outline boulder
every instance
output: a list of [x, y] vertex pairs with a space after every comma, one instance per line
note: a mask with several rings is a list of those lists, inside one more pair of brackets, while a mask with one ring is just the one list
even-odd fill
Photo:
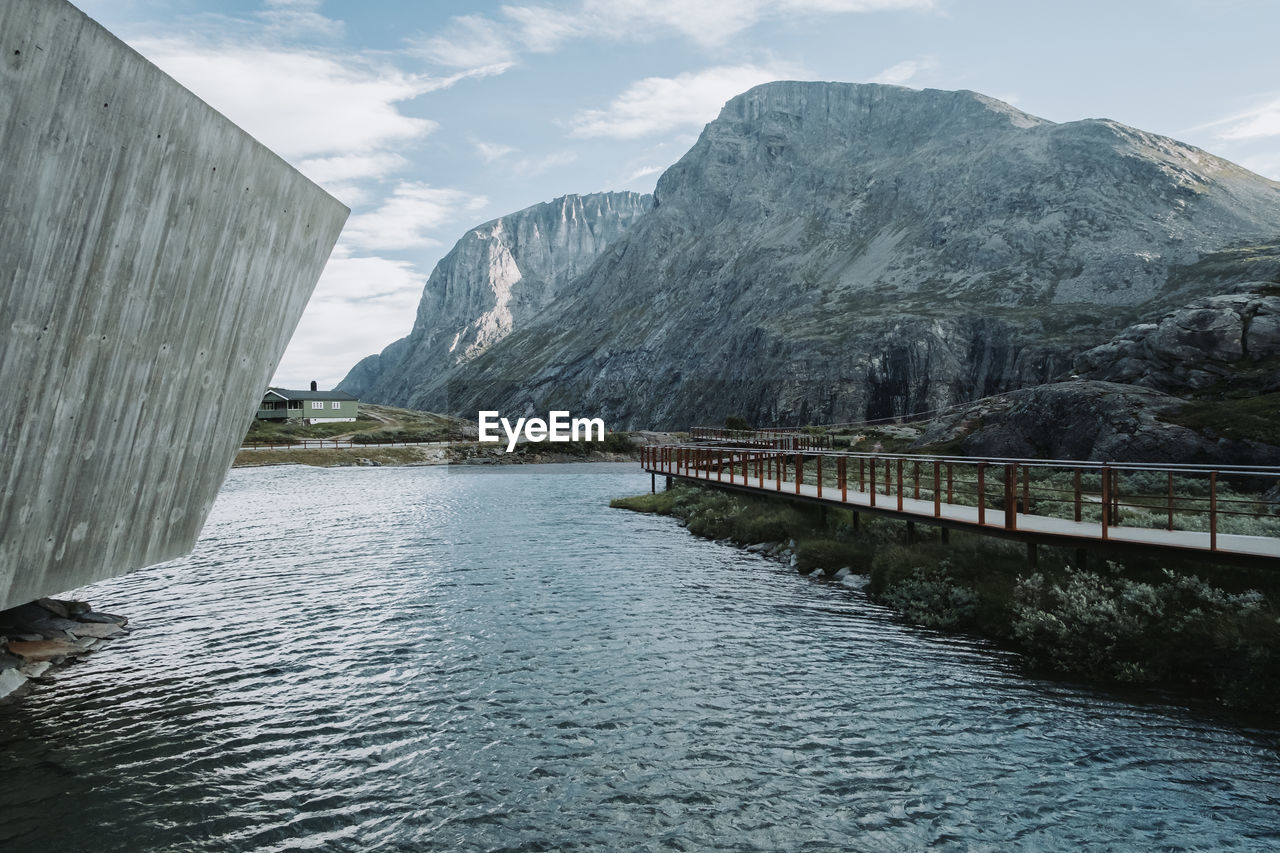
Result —
[[942, 447], [976, 456], [1135, 462], [1280, 465], [1280, 448], [1251, 441], [1236, 441], [1214, 438], [1161, 419], [1175, 414], [1187, 404], [1183, 399], [1146, 387], [1108, 382], [1080, 380], [1032, 387], [978, 402], [932, 421], [913, 448], [929, 450]]

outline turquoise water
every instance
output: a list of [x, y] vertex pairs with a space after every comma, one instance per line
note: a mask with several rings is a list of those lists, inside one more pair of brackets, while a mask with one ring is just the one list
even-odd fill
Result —
[[0, 850], [568, 850], [1269, 849], [1280, 843], [1280, 769], [1274, 737], [1159, 704], [1131, 705], [1082, 689], [1025, 678], [1010, 656], [982, 644], [905, 627], [855, 589], [805, 578], [754, 555], [693, 537], [670, 520], [608, 509], [607, 498], [648, 490], [649, 478], [630, 464], [475, 468], [243, 469], [232, 471], [194, 555], [81, 591], [98, 609], [129, 615], [136, 632], [60, 673], [18, 705], [0, 708]]

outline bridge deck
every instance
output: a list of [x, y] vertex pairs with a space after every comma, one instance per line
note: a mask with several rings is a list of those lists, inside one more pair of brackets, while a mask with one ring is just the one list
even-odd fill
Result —
[[840, 487], [826, 483], [820, 491], [816, 483], [797, 482], [787, 474], [760, 477], [729, 466], [720, 470], [680, 464], [659, 454], [651, 454], [642, 462], [648, 471], [741, 492], [775, 496], [872, 513], [895, 518], [1000, 537], [1050, 545], [1201, 555], [1214, 560], [1280, 567], [1280, 538], [1217, 532], [1159, 529], [1103, 524], [1098, 521], [1080, 521], [1024, 512], [1009, 513], [989, 506], [980, 511], [978, 507], [911, 497], [905, 494], [874, 493], [856, 488], [856, 483], [845, 482], [845, 500]]

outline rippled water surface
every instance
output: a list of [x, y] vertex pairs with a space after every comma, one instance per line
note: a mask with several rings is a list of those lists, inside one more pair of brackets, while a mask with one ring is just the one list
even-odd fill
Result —
[[607, 509], [607, 498], [648, 489], [635, 465], [571, 465], [492, 469], [243, 469], [232, 472], [194, 555], [81, 591], [100, 609], [130, 615], [135, 633], [68, 669], [19, 704], [0, 709], [0, 848], [16, 850], [839, 849], [1268, 849], [1280, 843], [1280, 770], [1274, 738], [1159, 705], [1135, 706], [1019, 676], [1011, 658], [979, 644], [902, 627], [857, 591], [800, 577], [760, 558], [693, 537], [669, 520]]

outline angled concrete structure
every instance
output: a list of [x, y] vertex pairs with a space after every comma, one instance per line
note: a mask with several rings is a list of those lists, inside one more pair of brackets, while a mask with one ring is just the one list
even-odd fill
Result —
[[64, 0], [0, 0], [0, 390], [0, 609], [179, 556], [191, 549], [240, 442], [348, 215], [345, 207]]

